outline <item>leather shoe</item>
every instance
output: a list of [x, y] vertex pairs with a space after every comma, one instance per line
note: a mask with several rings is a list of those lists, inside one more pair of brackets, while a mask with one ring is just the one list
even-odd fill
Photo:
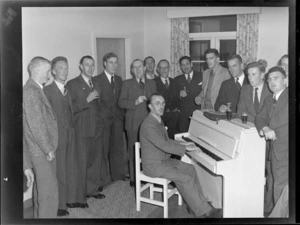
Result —
[[78, 202], [74, 203], [68, 203], [65, 205], [69, 208], [80, 208], [80, 206]]
[[101, 185], [98, 189], [99, 192], [102, 192], [103, 191], [103, 187]]
[[69, 212], [66, 210], [58, 209], [57, 216], [64, 216], [69, 215]]
[[86, 203], [78, 203], [80, 206], [80, 208], [89, 208], [89, 205]]
[[130, 181], [130, 186], [133, 187], [135, 186], [135, 182], [134, 181]]
[[202, 216], [204, 216], [204, 218], [222, 218], [222, 210], [220, 209], [212, 208], [209, 212]]
[[85, 196], [88, 198], [92, 197], [97, 199], [101, 199], [105, 198], [105, 195], [101, 194], [102, 193], [98, 193], [100, 194], [90, 195]]

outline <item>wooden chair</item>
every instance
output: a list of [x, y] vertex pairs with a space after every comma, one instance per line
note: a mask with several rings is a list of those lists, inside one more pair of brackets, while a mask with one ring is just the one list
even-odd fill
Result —
[[[168, 199], [175, 194], [179, 195], [178, 196], [178, 205], [182, 205], [182, 198], [177, 189], [177, 188], [172, 189], [168, 189], [168, 185], [171, 181], [168, 180], [164, 178], [154, 178], [147, 176], [141, 171], [140, 166], [141, 161], [140, 154], [140, 143], [136, 141], [135, 146], [135, 162], [136, 170], [135, 168], [136, 174], [136, 211], [140, 211], [141, 206], [141, 202], [144, 202], [160, 206], [164, 208], [164, 218], [168, 218]], [[154, 192], [162, 192], [163, 194], [163, 201], [154, 200]], [[141, 193], [148, 188], [149, 188], [150, 192], [150, 198], [143, 197], [142, 198]], [[142, 181], [147, 183], [142, 186], [141, 185]], [[154, 186], [155, 184], [160, 186], [162, 187], [156, 187]]]

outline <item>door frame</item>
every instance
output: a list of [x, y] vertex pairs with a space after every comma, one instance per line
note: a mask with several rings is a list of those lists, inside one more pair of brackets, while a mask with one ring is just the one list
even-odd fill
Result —
[[[97, 58], [97, 38], [124, 38], [125, 40], [125, 68], [126, 73], [125, 75], [126, 79], [130, 78], [131, 77], [130, 72], [130, 66], [131, 60], [130, 62], [131, 56], [131, 50], [130, 45], [131, 47], [131, 41], [129, 37], [122, 35], [118, 34], [114, 34], [106, 35], [98, 33], [92, 33], [92, 50], [93, 56], [96, 62], [99, 60], [103, 61], [102, 60]], [[95, 71], [98, 71], [98, 63], [95, 63]]]

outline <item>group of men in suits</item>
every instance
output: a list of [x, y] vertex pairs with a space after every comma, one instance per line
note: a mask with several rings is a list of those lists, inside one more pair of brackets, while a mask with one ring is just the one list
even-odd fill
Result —
[[[135, 186], [134, 155], [134, 142], [141, 141], [143, 151], [143, 143], [151, 142], [153, 134], [160, 136], [162, 143], [168, 143], [170, 152], [155, 145], [151, 147], [175, 156], [170, 158], [170, 166], [177, 169], [178, 159], [184, 152], [186, 148], [172, 141], [176, 133], [188, 131], [190, 119], [194, 110], [201, 109], [225, 112], [227, 108], [226, 103], [231, 102], [235, 112], [248, 114], [249, 121], [254, 122], [256, 115], [269, 113], [268, 108], [262, 113], [268, 95], [275, 92], [264, 83], [265, 66], [255, 62], [247, 66], [247, 77], [243, 72], [242, 58], [235, 53], [227, 59], [229, 70], [221, 66], [219, 52], [215, 49], [208, 49], [205, 53], [208, 68], [203, 74], [193, 71], [191, 58], [187, 56], [180, 57], [179, 63], [182, 74], [170, 79], [170, 63], [164, 58], [157, 63], [157, 76], [154, 72], [155, 60], [150, 56], [144, 60], [136, 59], [131, 63], [130, 71], [133, 77], [122, 82], [122, 78], [115, 74], [119, 59], [115, 53], [108, 53], [103, 58], [104, 72], [94, 77], [95, 61], [91, 56], [83, 56], [80, 61], [80, 75], [65, 84], [68, 77], [68, 60], [64, 57], [56, 57], [51, 62], [41, 57], [34, 57], [28, 67], [30, 77], [24, 88], [24, 171], [30, 184], [35, 178], [35, 210], [35, 218], [51, 218], [57, 216], [68, 215], [67, 208], [88, 208], [87, 198], [92, 197], [99, 199], [106, 198], [101, 192], [104, 186], [115, 180], [130, 180], [130, 186]], [[211, 211], [211, 207], [204, 202], [199, 181], [191, 176], [199, 190], [194, 188], [190, 193], [198, 193], [203, 206], [199, 206], [185, 192], [190, 192], [185, 187], [181, 190], [195, 215], [199, 216]], [[268, 192], [271, 199], [275, 200], [272, 193], [278, 194], [278, 177], [274, 177], [277, 170], [287, 165], [281, 162], [275, 153], [271, 158], [280, 162], [271, 164], [268, 172], [273, 192]], [[144, 120], [152, 124], [162, 120], [167, 129], [167, 136], [162, 130], [156, 132], [147, 131], [148, 126], [142, 124]], [[265, 134], [267, 140], [275, 141], [274, 136], [270, 136], [266, 126], [276, 129], [276, 125], [270, 125], [271, 115], [266, 119], [257, 123], [263, 125], [261, 134]], [[123, 131], [125, 127], [127, 142], [127, 152], [123, 152]], [[124, 158], [128, 159], [129, 175], [125, 174], [124, 166]], [[162, 171], [153, 172], [149, 167], [148, 175], [161, 176]], [[269, 149], [281, 148], [283, 144], [276, 141]], [[50, 85], [43, 87], [53, 73], [54, 80]], [[283, 115], [280, 121], [287, 122], [286, 111], [282, 111]], [[144, 140], [148, 132], [152, 134]], [[173, 180], [178, 187], [183, 183], [177, 183]], [[145, 167], [147, 171], [147, 160], [145, 160]], [[278, 71], [284, 76], [286, 72]], [[192, 173], [191, 168], [185, 168]], [[148, 116], [149, 108], [151, 112]]]

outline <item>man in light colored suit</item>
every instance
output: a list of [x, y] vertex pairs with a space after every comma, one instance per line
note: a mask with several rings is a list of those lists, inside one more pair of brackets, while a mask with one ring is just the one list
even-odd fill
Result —
[[140, 125], [148, 113], [146, 101], [149, 96], [156, 92], [156, 85], [154, 80], [147, 79], [144, 75], [145, 68], [142, 60], [137, 59], [132, 62], [131, 67], [131, 73], [135, 76], [131, 79], [123, 81], [122, 88], [118, 104], [122, 108], [126, 110], [125, 119], [125, 129], [127, 134], [128, 142], [129, 167], [130, 177], [130, 186], [133, 187], [135, 183], [134, 160], [134, 145], [138, 138], [138, 133]]
[[203, 77], [202, 90], [201, 92], [195, 99], [196, 104], [201, 105], [201, 110], [206, 109], [214, 109], [214, 106], [217, 99], [222, 82], [230, 78], [232, 78], [231, 77], [227, 68], [222, 67], [219, 63], [220, 57], [219, 53], [217, 49], [209, 49], [205, 52], [206, 60], [207, 64], [209, 68], [203, 72]]
[[[34, 218], [56, 218], [58, 207], [58, 185], [56, 175], [56, 165], [55, 154], [58, 144], [58, 134], [57, 119], [55, 113], [43, 91], [43, 86], [51, 78], [51, 65], [50, 61], [42, 57], [34, 57], [30, 62], [28, 66], [28, 70], [30, 77], [25, 85], [23, 89], [23, 131], [25, 146], [28, 150], [30, 160], [32, 164], [35, 176], [34, 195]], [[27, 157], [25, 153], [23, 157]]]
[[78, 175], [77, 168], [77, 163], [75, 147], [75, 136], [73, 112], [73, 108], [71, 102], [71, 97], [64, 85], [68, 77], [68, 60], [64, 57], [60, 56], [54, 58], [52, 61], [52, 73], [54, 77], [54, 81], [49, 85], [44, 87], [44, 92], [48, 99], [57, 117], [58, 131], [58, 147], [56, 153], [56, 164], [59, 193], [59, 199], [58, 216], [64, 216], [70, 214], [67, 210], [67, 204], [71, 203], [72, 204], [78, 202], [76, 190], [76, 179]]
[[275, 204], [276, 204], [284, 188], [288, 183], [289, 140], [288, 111], [289, 106], [288, 104], [289, 100], [288, 96], [287, 77], [284, 70], [280, 67], [273, 67], [268, 72], [268, 84], [274, 96], [270, 95], [265, 98], [262, 108], [256, 116], [255, 123], [257, 129], [260, 135], [264, 136], [266, 140], [270, 140], [270, 151], [271, 173], [267, 175], [273, 177], [273, 199]]
[[169, 139], [168, 135], [161, 118], [164, 112], [165, 101], [162, 95], [154, 94], [149, 98], [148, 105], [150, 112], [142, 124], [140, 131], [141, 154], [143, 171], [147, 176], [165, 178], [174, 182], [179, 192], [182, 196], [188, 207], [194, 213], [196, 217], [220, 217], [220, 211], [212, 207], [206, 200], [204, 195], [197, 175], [194, 166], [183, 162], [177, 159], [170, 158], [171, 154], [182, 156], [184, 155], [186, 150], [191, 151], [199, 149], [193, 142], [181, 143], [175, 140]]

